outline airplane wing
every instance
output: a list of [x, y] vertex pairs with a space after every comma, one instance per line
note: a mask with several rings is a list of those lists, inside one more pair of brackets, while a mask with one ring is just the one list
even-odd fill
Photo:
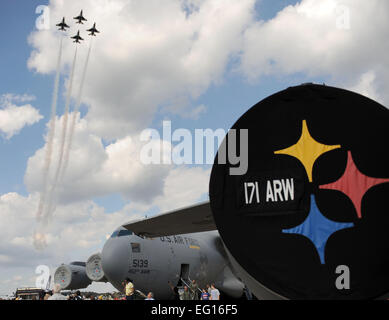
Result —
[[124, 224], [123, 227], [131, 231], [140, 236], [144, 236], [152, 238], [155, 237], [183, 234], [217, 230], [214, 221], [209, 201], [200, 204], [176, 210], [150, 218]]

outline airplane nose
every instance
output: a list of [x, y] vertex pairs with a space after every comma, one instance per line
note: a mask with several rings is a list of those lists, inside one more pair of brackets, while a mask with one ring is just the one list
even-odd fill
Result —
[[110, 238], [105, 244], [102, 251], [102, 267], [105, 275], [109, 282], [113, 285], [119, 290], [123, 290], [122, 283], [127, 276], [128, 272], [128, 264], [130, 257], [130, 253], [129, 246], [128, 237], [118, 237], [114, 238]]

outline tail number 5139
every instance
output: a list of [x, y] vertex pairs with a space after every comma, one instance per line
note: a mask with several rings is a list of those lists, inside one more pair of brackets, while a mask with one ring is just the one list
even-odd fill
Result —
[[147, 268], [148, 266], [148, 260], [146, 259], [133, 259], [132, 263], [132, 267], [135, 268]]

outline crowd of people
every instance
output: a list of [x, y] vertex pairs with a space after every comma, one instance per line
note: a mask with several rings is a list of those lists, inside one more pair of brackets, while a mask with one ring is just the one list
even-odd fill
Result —
[[15, 293], [14, 297], [10, 296], [4, 300], [71, 300], [75, 301], [80, 300], [124, 300], [125, 298], [124, 294], [120, 292], [107, 293], [99, 294], [91, 292], [82, 292], [82, 293], [78, 290], [74, 292], [62, 291], [59, 284], [54, 284], [53, 290], [44, 290], [36, 288], [26, 288], [31, 292], [25, 292], [21, 294]]
[[[172, 300], [220, 300], [220, 293], [213, 282], [211, 285], [207, 284], [206, 288], [200, 289], [195, 279], [188, 285], [184, 285], [181, 294], [178, 287], [169, 282], [168, 283], [172, 290]], [[122, 283], [126, 297], [126, 300], [135, 300], [136, 298], [135, 288], [134, 284], [132, 280], [126, 277], [126, 280]], [[144, 300], [155, 300], [153, 292], [149, 292]]]
[[[81, 294], [79, 290], [69, 294], [70, 293], [65, 294], [61, 293], [61, 289], [60, 284], [54, 284], [53, 290], [44, 292], [37, 297], [33, 296], [33, 300], [72, 300], [76, 301], [81, 300], [155, 300], [154, 293], [150, 292], [146, 295], [138, 290], [135, 290], [134, 282], [127, 277], [123, 283], [122, 282], [124, 295], [121, 293], [106, 294], [96, 295], [98, 294], [85, 293]], [[179, 288], [170, 282], [168, 284], [172, 290], [171, 300], [220, 300], [220, 293], [213, 283], [211, 285], [207, 284], [205, 288], [199, 288], [196, 280], [192, 280], [190, 283]], [[21, 297], [18, 297], [14, 300], [21, 300]]]

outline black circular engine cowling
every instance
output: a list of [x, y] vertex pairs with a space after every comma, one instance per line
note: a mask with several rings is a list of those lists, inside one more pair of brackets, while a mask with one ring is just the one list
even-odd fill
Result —
[[[230, 169], [239, 165], [219, 163], [216, 157], [211, 176], [209, 193], [214, 219], [220, 234], [233, 263], [242, 278], [257, 297], [301, 299], [360, 299], [377, 298], [389, 291], [389, 204], [389, 156], [388, 149], [389, 127], [389, 110], [374, 101], [353, 92], [321, 85], [304, 85], [290, 88], [265, 99], [248, 110], [233, 126], [237, 134], [235, 149], [240, 150], [244, 143], [239, 140], [239, 130], [248, 129], [248, 171], [241, 175], [232, 175]], [[230, 149], [227, 136], [222, 147]]]

